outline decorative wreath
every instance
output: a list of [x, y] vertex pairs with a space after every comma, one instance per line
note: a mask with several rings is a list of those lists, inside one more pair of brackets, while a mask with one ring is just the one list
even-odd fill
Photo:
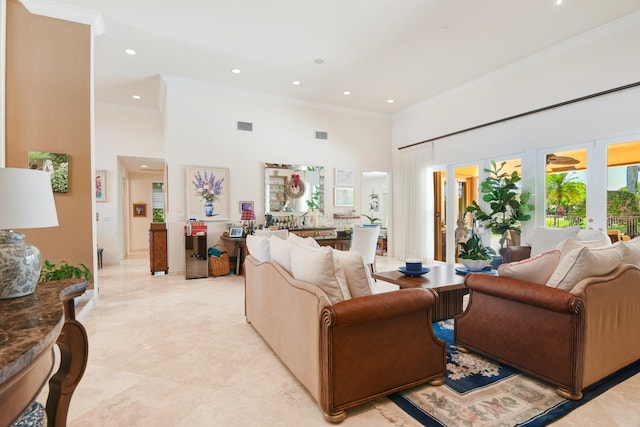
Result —
[[300, 176], [296, 174], [292, 174], [291, 179], [288, 185], [286, 186], [285, 191], [288, 197], [295, 199], [300, 198], [305, 192], [305, 186], [304, 182], [300, 178]]

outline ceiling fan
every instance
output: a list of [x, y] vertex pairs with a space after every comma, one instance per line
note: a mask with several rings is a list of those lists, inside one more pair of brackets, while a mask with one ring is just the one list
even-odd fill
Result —
[[559, 156], [555, 154], [551, 153], [546, 155], [546, 164], [548, 165], [552, 164], [553, 165], [560, 165], [564, 166], [580, 164], [579, 160], [572, 157], [566, 156]]

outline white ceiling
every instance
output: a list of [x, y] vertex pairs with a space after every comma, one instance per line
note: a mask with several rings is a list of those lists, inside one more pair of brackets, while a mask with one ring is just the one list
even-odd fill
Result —
[[[95, 71], [96, 101], [157, 109], [161, 104], [159, 76], [165, 75], [204, 81], [245, 90], [257, 91], [319, 103], [390, 115], [472, 80], [631, 14], [640, 11], [640, 0], [564, 0], [559, 7], [554, 0], [164, 0], [55, 0], [59, 3], [102, 13], [106, 32], [95, 39]], [[136, 49], [135, 57], [124, 54], [124, 48]], [[231, 74], [231, 68], [240, 68], [241, 74]], [[325, 61], [320, 65], [313, 62], [318, 57]], [[131, 98], [135, 93], [143, 98], [137, 101]], [[300, 86], [291, 85], [292, 80], [300, 80]], [[348, 97], [342, 93], [346, 90], [353, 92]]]

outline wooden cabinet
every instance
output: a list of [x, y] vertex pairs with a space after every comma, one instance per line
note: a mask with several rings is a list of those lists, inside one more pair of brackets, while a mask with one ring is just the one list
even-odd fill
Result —
[[157, 272], [163, 272], [168, 275], [167, 239], [167, 231], [165, 223], [152, 223], [149, 230], [149, 244], [150, 266], [150, 271], [153, 276]]

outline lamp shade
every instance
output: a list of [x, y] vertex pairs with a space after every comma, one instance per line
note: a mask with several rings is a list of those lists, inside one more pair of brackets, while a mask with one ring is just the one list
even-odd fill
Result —
[[49, 173], [42, 171], [29, 169], [9, 168], [0, 168], [0, 229], [7, 230], [21, 228], [37, 228], [58, 226], [58, 221]]
[[243, 210], [242, 214], [241, 219], [242, 220], [252, 221], [256, 219], [256, 218], [255, 214], [253, 210]]

